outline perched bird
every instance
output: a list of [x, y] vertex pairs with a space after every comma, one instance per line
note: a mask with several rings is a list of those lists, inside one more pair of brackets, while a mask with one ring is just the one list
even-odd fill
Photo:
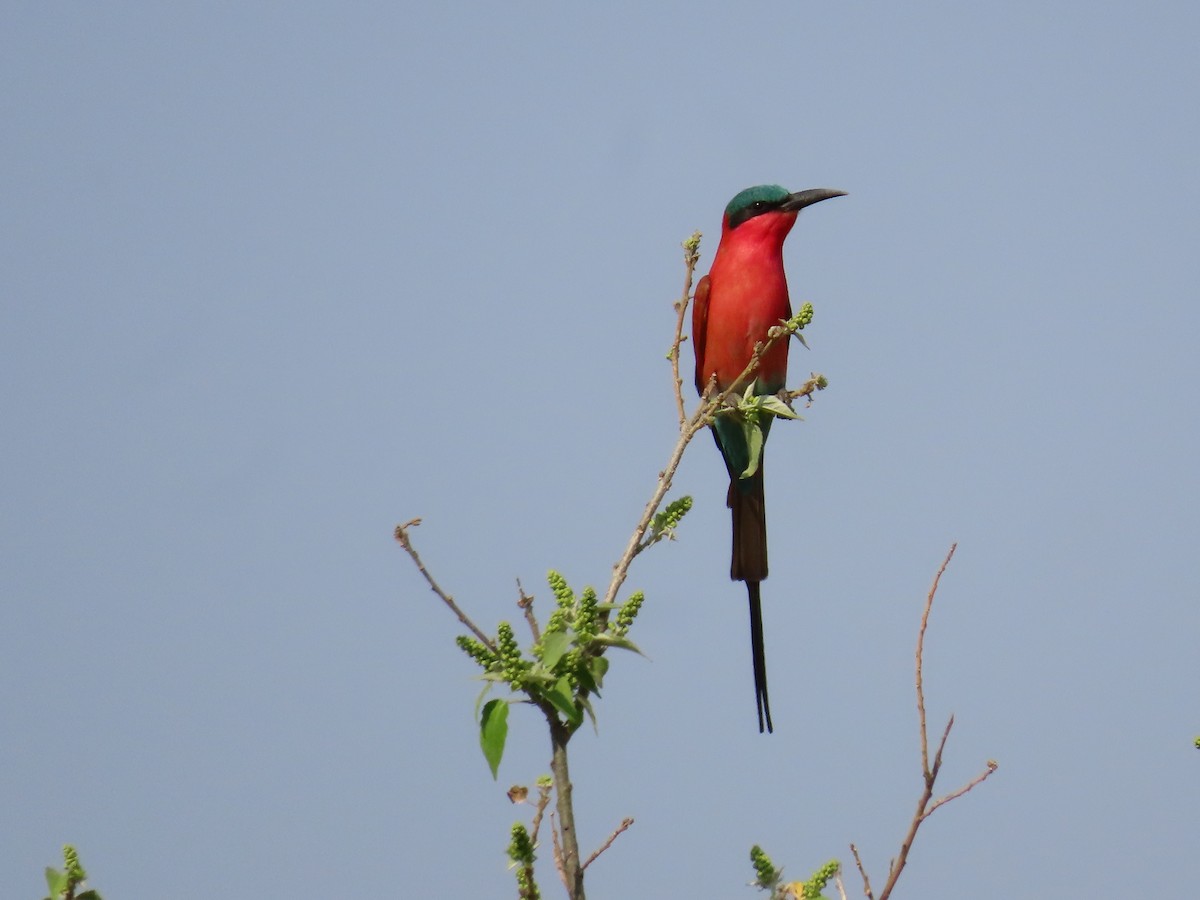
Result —
[[[729, 389], [750, 362], [757, 343], [767, 341], [767, 330], [792, 316], [782, 252], [783, 243], [802, 208], [846, 193], [838, 190], [814, 189], [792, 193], [777, 185], [759, 185], [739, 192], [725, 208], [720, 241], [709, 273], [697, 285], [693, 309], [692, 338], [696, 361], [695, 384], [701, 395], [714, 377], [718, 391]], [[754, 678], [760, 732], [773, 731], [767, 690], [760, 591], [760, 582], [768, 576], [767, 545], [761, 448], [756, 461], [751, 459], [751, 449], [741, 424], [727, 415], [717, 415], [711, 429], [730, 476], [727, 503], [732, 512], [732, 542], [731, 579], [745, 581], [749, 599]], [[785, 387], [789, 340], [777, 341], [763, 357], [752, 389], [755, 395], [775, 394]], [[761, 423], [763, 446], [773, 417], [766, 415]]]

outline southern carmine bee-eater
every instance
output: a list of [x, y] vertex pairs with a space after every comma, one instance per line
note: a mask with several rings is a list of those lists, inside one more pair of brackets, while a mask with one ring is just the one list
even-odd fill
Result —
[[[709, 274], [701, 279], [695, 292], [692, 333], [696, 362], [696, 388], [702, 395], [713, 378], [718, 391], [730, 389], [751, 361], [757, 343], [767, 341], [769, 329], [792, 317], [782, 253], [783, 244], [802, 208], [846, 193], [841, 190], [813, 189], [792, 193], [777, 185], [761, 185], [739, 192], [725, 208], [720, 241]], [[711, 427], [730, 476], [726, 503], [732, 511], [732, 544], [731, 579], [745, 581], [749, 598], [754, 679], [760, 732], [773, 731], [767, 690], [760, 591], [760, 582], [768, 576], [767, 547], [762, 458], [750, 460], [750, 447], [741, 424], [726, 415], [717, 415]], [[775, 394], [785, 388], [789, 341], [776, 341], [760, 362], [752, 393], [759, 395]], [[763, 446], [773, 417], [765, 415], [761, 424]]]

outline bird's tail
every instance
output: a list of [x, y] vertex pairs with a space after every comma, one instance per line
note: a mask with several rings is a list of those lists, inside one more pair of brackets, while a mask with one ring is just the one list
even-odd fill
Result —
[[746, 581], [750, 610], [753, 668], [760, 733], [773, 731], [768, 696], [765, 660], [764, 636], [760, 592], [760, 583], [768, 574], [763, 468], [761, 464], [750, 478], [740, 479], [733, 471], [726, 501], [732, 512], [732, 538], [731, 579]]
[[742, 479], [731, 470], [727, 504], [732, 511], [732, 549], [730, 574], [732, 579], [757, 582], [766, 579], [768, 571], [763, 467], [760, 460], [760, 465], [752, 476]]
[[765, 730], [768, 734], [773, 732], [767, 685], [763, 628], [759, 581], [746, 581], [749, 599], [754, 681], [760, 734]]

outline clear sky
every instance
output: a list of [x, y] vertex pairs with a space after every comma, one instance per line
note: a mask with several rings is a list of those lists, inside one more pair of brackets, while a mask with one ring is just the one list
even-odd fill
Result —
[[[797, 878], [856, 842], [879, 883], [920, 793], [911, 657], [923, 595], [951, 541], [960, 542], [929, 628], [926, 677], [931, 723], [957, 714], [941, 785], [948, 792], [997, 759], [998, 774], [926, 823], [902, 883], [904, 897], [1183, 896], [1200, 884], [1200, 615], [1198, 362], [1200, 8], [1194, 3], [1021, 3], [360, 4], [8, 3], [0, 17], [0, 541], [0, 897], [37, 898], [62, 842], [77, 843], [96, 887], [111, 898], [512, 897], [504, 850], [515, 810], [503, 792], [548, 770], [544, 727], [518, 708], [498, 783], [475, 744], [475, 668], [452, 644], [461, 629], [420, 580], [390, 535], [395, 523], [421, 515], [416, 542], [439, 579], [483, 625], [514, 618], [517, 577], [547, 611], [546, 569], [559, 568], [577, 585], [605, 583], [675, 438], [666, 353], [682, 274], [680, 240], [701, 229], [706, 271], [728, 198], [756, 182], [849, 191], [804, 212], [786, 247], [793, 298], [816, 304], [808, 351], [793, 350], [792, 382], [821, 370], [832, 383], [801, 422], [775, 428], [766, 467], [773, 575], [763, 586], [775, 735], [756, 733], [743, 587], [728, 580], [724, 469], [706, 437], [686, 457], [675, 487], [698, 501], [676, 541], [638, 560], [628, 585], [649, 595], [633, 636], [649, 657], [618, 656], [599, 707], [600, 731], [577, 736], [573, 772], [582, 844], [594, 848], [625, 815], [637, 822], [588, 873], [593, 897], [751, 898], [748, 846], [759, 842]], [[542, 887], [557, 897], [547, 852]]]

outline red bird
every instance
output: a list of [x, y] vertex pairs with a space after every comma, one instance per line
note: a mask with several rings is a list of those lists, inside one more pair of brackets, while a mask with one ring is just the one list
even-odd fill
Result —
[[[838, 190], [815, 189], [792, 193], [777, 185], [762, 185], [746, 189], [735, 196], [725, 208], [720, 241], [709, 274], [701, 279], [695, 292], [692, 337], [696, 358], [696, 388], [702, 394], [713, 376], [720, 391], [731, 387], [750, 361], [757, 343], [766, 341], [768, 329], [792, 317], [782, 253], [783, 244], [802, 208], [846, 193]], [[749, 598], [754, 678], [760, 733], [773, 731], [767, 689], [760, 592], [760, 582], [768, 576], [762, 457], [754, 461], [742, 425], [727, 415], [718, 415], [711, 429], [730, 476], [727, 504], [732, 511], [732, 544], [731, 579], [745, 581]], [[775, 394], [785, 387], [789, 341], [777, 341], [761, 361], [752, 393], [759, 395]], [[763, 415], [761, 423], [764, 447], [773, 416]]]

